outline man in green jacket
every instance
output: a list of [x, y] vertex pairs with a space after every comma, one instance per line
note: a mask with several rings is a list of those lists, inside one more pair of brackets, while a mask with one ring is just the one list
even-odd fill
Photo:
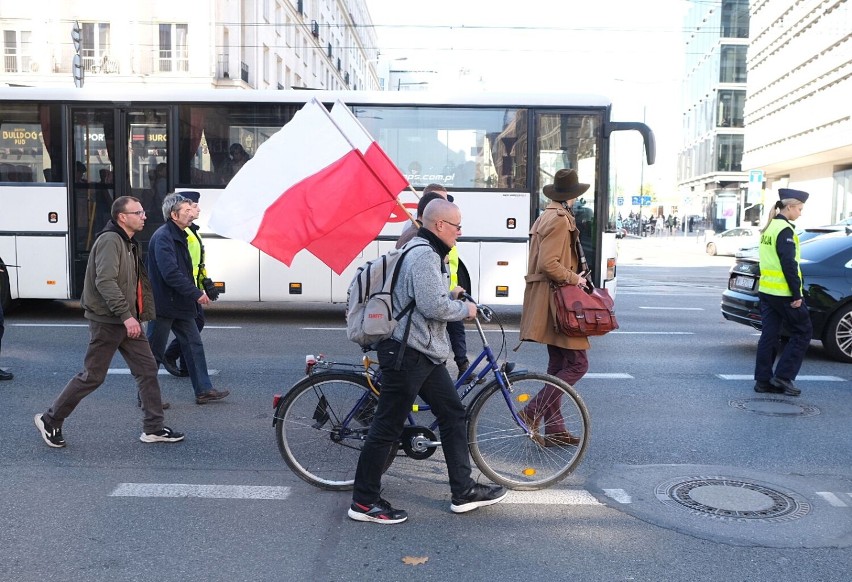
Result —
[[46, 445], [55, 448], [66, 447], [62, 431], [63, 423], [85, 396], [93, 392], [103, 383], [115, 352], [120, 351], [136, 381], [144, 415], [143, 429], [140, 440], [147, 443], [178, 442], [184, 439], [184, 435], [164, 426], [163, 407], [157, 375], [158, 367], [140, 322], [155, 318], [153, 292], [139, 255], [138, 243], [132, 237], [143, 230], [146, 216], [139, 199], [124, 195], [114, 202], [111, 209], [111, 220], [97, 238], [89, 254], [81, 301], [85, 317], [89, 320], [90, 340], [84, 362], [84, 369], [72, 378], [47, 411], [35, 415], [34, 421]]

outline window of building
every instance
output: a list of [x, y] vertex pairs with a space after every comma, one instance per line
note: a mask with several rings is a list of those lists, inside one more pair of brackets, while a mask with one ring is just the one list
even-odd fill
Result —
[[282, 36], [282, 22], [283, 8], [280, 3], [276, 2], [275, 7], [275, 32], [278, 37]]
[[748, 38], [749, 32], [749, 11], [748, 0], [723, 0], [722, 4], [721, 21], [722, 30], [720, 36], [728, 38]]
[[267, 23], [271, 21], [271, 15], [270, 0], [263, 0], [262, 7], [263, 18]]
[[270, 71], [270, 51], [268, 46], [264, 45], [263, 48], [263, 80], [265, 83], [269, 83]]
[[4, 30], [4, 72], [29, 72], [31, 60], [31, 31]]
[[188, 24], [159, 24], [159, 54], [157, 71], [162, 72], [187, 72], [189, 63], [187, 38], [188, 34]]
[[81, 25], [81, 54], [84, 70], [87, 72], [99, 72], [105, 65], [105, 61], [107, 61], [110, 48], [110, 23], [84, 22]]
[[743, 152], [744, 135], [718, 135], [716, 143], [717, 164], [715, 170], [721, 172], [740, 172]]
[[848, 219], [852, 219], [852, 168], [841, 169], [833, 173], [834, 190], [833, 211], [833, 223], [839, 223]]
[[719, 81], [723, 83], [746, 83], [746, 57], [747, 45], [723, 45], [721, 49], [721, 57]]
[[717, 114], [716, 123], [717, 127], [735, 127], [740, 128], [744, 127], [744, 118], [745, 90], [719, 90], [717, 98]]

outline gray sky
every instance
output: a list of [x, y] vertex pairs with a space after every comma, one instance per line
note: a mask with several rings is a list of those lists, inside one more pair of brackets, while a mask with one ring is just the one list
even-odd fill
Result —
[[[462, 87], [492, 91], [600, 93], [613, 99], [613, 118], [622, 121], [642, 121], [643, 114], [656, 133], [659, 148], [657, 165], [644, 171], [644, 183], [652, 183], [658, 194], [675, 188], [674, 166], [680, 131], [680, 82], [683, 66], [683, 16], [688, 4], [685, 0], [598, 0], [582, 3], [569, 0], [432, 0], [415, 3], [407, 0], [365, 0], [376, 28], [383, 59], [406, 58], [393, 65], [398, 68], [435, 70], [432, 86], [437, 89]], [[615, 143], [615, 155], [619, 160], [619, 184], [638, 189], [641, 164], [638, 159], [639, 139], [623, 138]]]

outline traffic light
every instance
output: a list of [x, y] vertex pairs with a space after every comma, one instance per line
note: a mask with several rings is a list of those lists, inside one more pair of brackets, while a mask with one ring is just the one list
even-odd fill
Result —
[[79, 88], [83, 86], [84, 82], [84, 71], [81, 54], [82, 48], [82, 32], [79, 22], [75, 22], [71, 34], [72, 41], [74, 46], [74, 55], [72, 59], [72, 70], [75, 86]]

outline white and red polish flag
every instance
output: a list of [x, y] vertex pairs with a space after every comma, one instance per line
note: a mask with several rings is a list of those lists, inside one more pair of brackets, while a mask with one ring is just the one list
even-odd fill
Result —
[[[346, 134], [317, 100], [312, 98], [285, 126], [259, 147], [255, 155], [231, 180], [211, 213], [209, 224], [217, 234], [247, 242], [289, 266], [297, 253], [306, 247], [339, 275], [380, 231], [397, 202], [396, 197], [407, 182], [386, 157], [398, 176], [397, 180], [385, 165], [372, 168], [359, 146], [364, 136]], [[343, 225], [348, 225], [337, 235], [333, 234]]]
[[338, 100], [332, 108], [330, 116], [340, 130], [360, 152], [369, 167], [394, 196], [391, 200], [387, 199], [353, 216], [352, 220], [348, 220], [326, 235], [313, 241], [306, 248], [313, 254], [339, 274], [350, 264], [354, 256], [341, 255], [340, 246], [347, 243], [360, 251], [376, 237], [398, 203], [396, 196], [409, 184], [404, 176], [344, 103]]

